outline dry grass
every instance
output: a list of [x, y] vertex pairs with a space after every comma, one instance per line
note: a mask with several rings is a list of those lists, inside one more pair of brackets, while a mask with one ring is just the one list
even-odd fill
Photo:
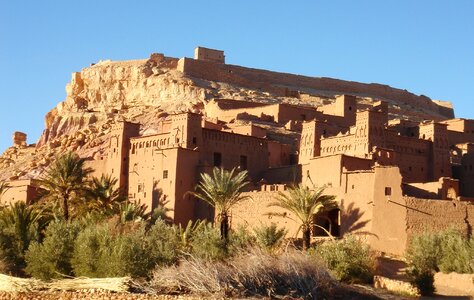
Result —
[[63, 291], [86, 290], [92, 290], [90, 289], [98, 290], [116, 292], [120, 293], [129, 292], [134, 285], [130, 277], [104, 278], [93, 278], [79, 277], [81, 278], [67, 279], [57, 280], [53, 281], [48, 284], [48, 289], [52, 291]]
[[307, 299], [324, 298], [337, 284], [330, 276], [324, 268], [308, 255], [302, 252], [294, 251], [276, 256], [257, 250], [242, 254], [225, 262], [212, 262], [200, 259], [190, 258], [184, 260], [177, 266], [155, 269], [151, 283], [158, 293], [172, 293], [185, 292], [203, 295], [238, 296], [268, 296], [285, 295]]
[[46, 288], [46, 284], [40, 280], [34, 279], [30, 279], [14, 277], [2, 274], [0, 274], [0, 292], [10, 292], [14, 293], [23, 292], [30, 292], [35, 291], [42, 290]]
[[50, 291], [67, 291], [90, 290], [111, 291], [109, 292], [125, 293], [137, 288], [138, 284], [134, 283], [129, 277], [111, 278], [80, 278], [56, 280], [51, 282], [45, 282], [37, 279], [29, 278], [21, 278], [0, 274], [0, 292], [19, 293], [43, 291], [47, 290]]

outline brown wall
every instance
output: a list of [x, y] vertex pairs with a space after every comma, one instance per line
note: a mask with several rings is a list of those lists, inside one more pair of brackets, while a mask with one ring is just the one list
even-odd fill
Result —
[[417, 96], [404, 90], [393, 88], [386, 85], [376, 84], [367, 84], [340, 80], [329, 78], [317, 78], [284, 73], [273, 72], [264, 70], [255, 69], [232, 65], [219, 64], [185, 58], [181, 58], [178, 63], [178, 70], [188, 75], [214, 81], [227, 82], [253, 88], [262, 88], [266, 87], [276, 93], [285, 95], [285, 89], [280, 86], [310, 88], [319, 90], [334, 91], [341, 93], [367, 95], [410, 103], [412, 106], [421, 107], [434, 111], [440, 114], [440, 118], [452, 118], [454, 115], [453, 111], [440, 106], [425, 96]]
[[38, 187], [38, 182], [31, 180], [17, 180], [13, 181], [7, 182], [9, 186], [4, 193], [0, 195], [1, 205], [5, 204], [7, 205], [12, 204], [16, 202], [21, 201], [28, 203], [35, 201], [39, 190]]

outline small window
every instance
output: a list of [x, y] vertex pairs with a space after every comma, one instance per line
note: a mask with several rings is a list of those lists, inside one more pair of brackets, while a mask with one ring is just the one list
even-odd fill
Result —
[[392, 190], [391, 192], [391, 187], [385, 187], [385, 196], [391, 196]]
[[193, 137], [192, 141], [193, 145], [196, 145], [197, 143], [197, 138], [195, 137]]
[[410, 165], [408, 169], [410, 170], [408, 171], [412, 171], [412, 167]]
[[221, 167], [222, 161], [222, 154], [218, 152], [214, 152], [214, 166], [217, 167]]
[[167, 179], [168, 177], [168, 170], [164, 170], [163, 173], [163, 179]]
[[139, 183], [137, 188], [137, 192], [140, 193], [144, 191], [144, 184], [143, 183]]
[[348, 110], [349, 109], [350, 112], [352, 110], [352, 106], [349, 106]]
[[240, 158], [240, 166], [241, 170], [247, 170], [247, 156], [243, 155], [241, 155]]

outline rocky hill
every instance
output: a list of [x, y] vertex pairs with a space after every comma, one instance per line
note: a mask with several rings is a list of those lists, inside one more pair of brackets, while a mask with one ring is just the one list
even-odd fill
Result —
[[[377, 100], [387, 100], [390, 104], [390, 117], [416, 120], [431, 119], [440, 120], [453, 117], [452, 107], [448, 102], [436, 101], [401, 90], [378, 84], [364, 84], [327, 78], [314, 78], [194, 60], [170, 58], [160, 54], [152, 54], [149, 59], [117, 62], [102, 61], [73, 74], [71, 81], [66, 87], [67, 97], [45, 116], [45, 128], [38, 142], [30, 145], [20, 142], [6, 150], [0, 157], [0, 180], [28, 178], [37, 178], [56, 155], [69, 150], [75, 151], [81, 156], [96, 159], [103, 155], [111, 124], [122, 119], [142, 124], [141, 133], [146, 135], [159, 132], [158, 122], [171, 113], [183, 111], [204, 112], [205, 103], [213, 99], [228, 99], [243, 100], [267, 103], [288, 103], [315, 107], [333, 102], [337, 94], [348, 93], [358, 95], [358, 106], [361, 108]], [[279, 132], [281, 128], [275, 128], [274, 132]]]

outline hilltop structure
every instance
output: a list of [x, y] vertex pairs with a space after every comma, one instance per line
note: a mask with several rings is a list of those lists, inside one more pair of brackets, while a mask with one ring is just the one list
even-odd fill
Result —
[[[199, 181], [199, 174], [210, 171], [213, 167], [236, 168], [248, 171], [252, 184], [247, 192], [253, 200], [241, 203], [232, 211], [232, 224], [251, 226], [273, 222], [290, 230], [290, 235], [295, 234], [298, 225], [287, 219], [267, 216], [269, 203], [291, 184], [301, 183], [310, 187], [326, 186], [326, 193], [338, 196], [339, 207], [316, 217], [315, 221], [336, 236], [352, 233], [363, 234], [375, 249], [401, 255], [412, 236], [425, 230], [437, 230], [452, 225], [468, 236], [474, 223], [474, 170], [474, 120], [454, 119], [452, 108], [446, 103], [377, 84], [363, 84], [324, 78], [314, 78], [227, 65], [223, 51], [198, 47], [193, 58], [174, 59], [155, 53], [144, 65], [143, 73], [159, 74], [164, 67], [194, 80], [225, 83], [267, 94], [264, 102], [261, 94], [257, 99], [234, 99], [214, 96], [194, 104], [192, 111], [168, 113], [162, 111], [146, 119], [139, 113], [129, 118], [108, 118], [106, 134], [97, 135], [97, 140], [79, 136], [58, 145], [58, 136], [86, 126], [90, 132], [99, 130], [92, 126], [103, 118], [95, 115], [84, 116], [103, 101], [104, 96], [87, 88], [89, 84], [83, 74], [75, 73], [68, 89], [68, 99], [47, 115], [45, 133], [34, 147], [37, 152], [54, 148], [83, 150], [82, 155], [89, 158], [88, 164], [95, 169], [96, 176], [106, 172], [119, 179], [118, 183], [130, 200], [143, 202], [151, 210], [161, 203], [171, 209], [170, 216], [177, 223], [185, 223], [189, 220], [213, 218], [213, 209], [189, 195]], [[35, 194], [35, 180], [15, 181], [3, 196], [3, 201], [32, 200]], [[121, 111], [129, 113], [132, 101], [125, 94], [123, 85], [109, 107], [102, 107], [105, 114], [114, 115]], [[420, 108], [419, 117], [401, 118], [392, 101], [409, 103]], [[26, 137], [17, 132], [14, 137], [17, 154], [27, 150]], [[68, 122], [60, 115], [67, 109], [74, 112]], [[313, 236], [325, 236], [324, 231], [314, 228]], [[187, 87], [193, 95], [199, 94], [196, 87]], [[298, 104], [279, 99], [298, 99]], [[327, 95], [314, 96], [314, 89]], [[100, 151], [91, 152], [97, 145], [101, 145]], [[317, 98], [318, 106], [309, 104]], [[421, 120], [429, 114], [432, 120]], [[366, 101], [369, 93], [373, 101]]]

